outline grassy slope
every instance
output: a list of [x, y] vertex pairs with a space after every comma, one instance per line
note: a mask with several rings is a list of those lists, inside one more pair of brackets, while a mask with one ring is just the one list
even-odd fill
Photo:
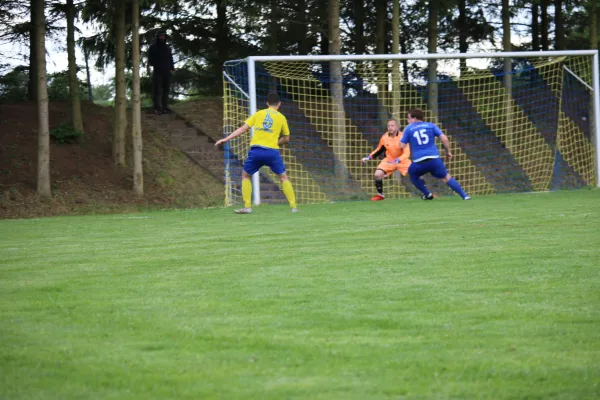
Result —
[[[33, 103], [0, 106], [0, 183], [0, 218], [19, 218], [58, 215], [119, 212], [130, 212], [150, 208], [181, 208], [223, 205], [224, 185], [188, 158], [168, 141], [163, 128], [156, 126], [150, 121], [144, 121], [143, 128], [144, 184], [145, 198], [138, 199], [132, 190], [132, 146], [129, 132], [127, 149], [128, 153], [127, 168], [116, 167], [112, 162], [111, 147], [113, 109], [84, 102], [82, 110], [84, 114], [86, 133], [77, 143], [62, 145], [51, 143], [51, 181], [53, 197], [50, 201], [43, 201], [35, 194], [37, 145], [35, 107]], [[69, 103], [51, 102], [51, 129], [69, 121]]]
[[155, 212], [139, 214], [0, 221], [0, 381], [0, 398], [94, 399], [303, 398], [319, 399], [340, 398], [545, 398], [597, 399], [600, 395], [600, 280], [597, 269], [600, 256], [600, 190], [544, 194], [482, 197], [466, 203], [454, 197], [428, 202], [416, 200], [342, 203], [306, 206], [295, 216], [284, 206], [259, 206], [253, 215], [239, 216], [226, 209]]

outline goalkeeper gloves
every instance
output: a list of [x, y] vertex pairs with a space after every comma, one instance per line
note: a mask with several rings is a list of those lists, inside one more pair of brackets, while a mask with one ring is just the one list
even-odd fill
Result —
[[365, 163], [373, 158], [369, 155], [365, 157], [361, 160], [363, 164], [367, 164]]

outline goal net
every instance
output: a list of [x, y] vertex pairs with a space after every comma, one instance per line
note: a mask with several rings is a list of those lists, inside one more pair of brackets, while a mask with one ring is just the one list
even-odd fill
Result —
[[[598, 94], [594, 92], [593, 51], [570, 54], [563, 52], [509, 53], [517, 56], [510, 58], [480, 54], [461, 59], [449, 57], [427, 60], [404, 55], [402, 59], [386, 59], [382, 56], [348, 56], [344, 59], [332, 57], [256, 57], [225, 62], [223, 73], [224, 95], [224, 137], [240, 127], [252, 112], [266, 108], [266, 95], [275, 90], [282, 98], [281, 112], [288, 118], [292, 141], [280, 151], [299, 203], [309, 203], [365, 199], [374, 194], [373, 174], [380, 160], [373, 160], [363, 166], [360, 159], [376, 148], [390, 118], [397, 118], [401, 131], [406, 125], [406, 112], [413, 107], [424, 109], [427, 121], [435, 122], [449, 138], [454, 156], [446, 166], [470, 195], [571, 189], [598, 185], [596, 165], [596, 125], [594, 115]], [[241, 203], [241, 170], [250, 145], [250, 134], [245, 134], [227, 143], [225, 151], [226, 205]], [[285, 201], [277, 176], [265, 167], [253, 177], [254, 202], [281, 203]], [[395, 173], [383, 181], [386, 198], [410, 197], [418, 194], [408, 178]], [[425, 180], [432, 191], [439, 196], [453, 194], [446, 186], [429, 176]]]

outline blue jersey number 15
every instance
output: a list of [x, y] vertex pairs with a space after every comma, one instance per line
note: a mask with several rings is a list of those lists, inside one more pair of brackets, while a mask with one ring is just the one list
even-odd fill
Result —
[[421, 129], [420, 131], [416, 131], [413, 135], [414, 137], [417, 141], [419, 145], [423, 145], [428, 143], [429, 141], [429, 136], [425, 134], [426, 130], [427, 129]]

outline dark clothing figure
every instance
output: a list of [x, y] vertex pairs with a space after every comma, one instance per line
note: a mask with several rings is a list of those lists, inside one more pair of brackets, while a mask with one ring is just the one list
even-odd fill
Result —
[[171, 76], [169, 71], [162, 73], [155, 70], [153, 72], [153, 103], [154, 111], [156, 114], [169, 112], [168, 103]]
[[149, 64], [153, 67], [153, 100], [154, 112], [158, 114], [161, 113], [169, 112], [168, 103], [171, 75], [174, 70], [174, 65], [173, 56], [170, 48], [166, 43], [166, 34], [161, 32], [157, 34], [156, 41], [150, 47], [148, 53]]

